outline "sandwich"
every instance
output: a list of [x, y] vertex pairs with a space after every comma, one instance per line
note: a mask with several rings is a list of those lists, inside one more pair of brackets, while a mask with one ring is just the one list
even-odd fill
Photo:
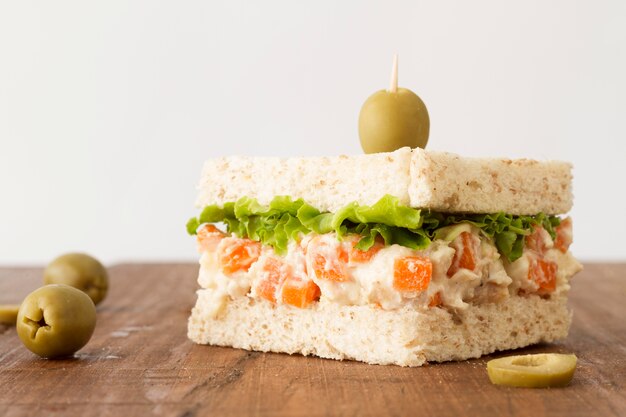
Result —
[[570, 278], [583, 268], [568, 251], [572, 240], [572, 221], [564, 215], [572, 208], [571, 165], [565, 162], [462, 157], [449, 153], [402, 148], [393, 152], [353, 156], [290, 158], [230, 157], [211, 159], [204, 164], [196, 203], [201, 213], [189, 221], [186, 230], [197, 238], [200, 261], [198, 298], [188, 322], [188, 336], [193, 342], [267, 352], [295, 353], [339, 360], [349, 359], [374, 364], [420, 366], [426, 363], [475, 358], [485, 354], [566, 338], [572, 318], [566, 303]]

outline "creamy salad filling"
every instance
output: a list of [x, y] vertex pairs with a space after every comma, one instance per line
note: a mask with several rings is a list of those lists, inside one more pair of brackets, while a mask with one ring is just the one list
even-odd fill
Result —
[[567, 291], [569, 279], [582, 268], [567, 250], [572, 241], [571, 220], [565, 219], [557, 226], [554, 240], [542, 226], [535, 226], [532, 233], [525, 237], [521, 255], [513, 262], [501, 256], [494, 239], [469, 223], [461, 223], [439, 230], [436, 238], [424, 249], [419, 250], [396, 244], [387, 245], [379, 236], [365, 251], [357, 248], [362, 236], [350, 234], [339, 236], [336, 232], [300, 234], [288, 242], [286, 249], [278, 253], [273, 246], [227, 234], [211, 224], [201, 224], [197, 230], [198, 247], [201, 254], [199, 284], [212, 292], [216, 315], [230, 298], [248, 297], [305, 309], [319, 302], [331, 302], [346, 305], [374, 305], [385, 310], [397, 309], [410, 302], [426, 308], [466, 309], [470, 304], [499, 302], [509, 297], [536, 294], [547, 297]]

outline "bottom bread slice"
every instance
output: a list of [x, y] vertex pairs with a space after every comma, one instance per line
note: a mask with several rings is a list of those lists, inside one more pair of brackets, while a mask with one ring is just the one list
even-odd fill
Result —
[[452, 312], [442, 308], [419, 308], [409, 305], [403, 308], [389, 311], [372, 306], [346, 306], [329, 302], [320, 302], [310, 308], [301, 309], [246, 297], [229, 300], [214, 319], [211, 312], [215, 310], [209, 290], [198, 290], [198, 299], [188, 323], [188, 337], [196, 343], [233, 347], [257, 351], [309, 355], [338, 360], [349, 359], [375, 364], [393, 364], [403, 366], [419, 366], [429, 361], [436, 362], [474, 358], [500, 350], [514, 349], [541, 342], [550, 342], [567, 337], [572, 314], [568, 309], [566, 296], [545, 299], [535, 295], [510, 297], [504, 302], [473, 305], [462, 311]]

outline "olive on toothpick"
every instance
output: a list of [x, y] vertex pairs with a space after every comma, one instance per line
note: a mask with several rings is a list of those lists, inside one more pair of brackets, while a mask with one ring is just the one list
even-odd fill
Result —
[[398, 87], [398, 56], [394, 55], [393, 65], [389, 89], [377, 91], [366, 100], [361, 109], [359, 116], [359, 136], [364, 153], [390, 152], [405, 146], [425, 148], [428, 141], [430, 123], [428, 112], [424, 103], [415, 93], [408, 89]]

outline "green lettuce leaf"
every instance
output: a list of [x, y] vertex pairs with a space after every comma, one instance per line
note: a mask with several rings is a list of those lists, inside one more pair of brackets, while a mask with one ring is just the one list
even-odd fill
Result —
[[445, 218], [443, 225], [447, 225], [465, 222], [477, 227], [487, 236], [494, 238], [495, 243], [500, 253], [504, 256], [511, 262], [519, 259], [522, 255], [524, 244], [524, 238], [532, 233], [535, 225], [543, 226], [553, 239], [557, 236], [554, 228], [560, 224], [560, 219], [555, 216], [547, 216], [541, 212], [535, 216], [516, 216], [500, 212], [492, 214], [456, 215], [450, 215]]
[[402, 205], [396, 197], [387, 194], [372, 206], [363, 206], [353, 202], [333, 213], [322, 212], [300, 199], [294, 200], [288, 196], [277, 196], [266, 206], [262, 205], [255, 199], [244, 197], [235, 202], [230, 202], [221, 207], [214, 205], [205, 207], [197, 218], [191, 218], [187, 224], [188, 233], [193, 235], [201, 224], [223, 222], [230, 233], [255, 240], [274, 247], [278, 254], [286, 253], [288, 243], [301, 235], [313, 232], [320, 234], [335, 232], [340, 240], [346, 235], [359, 235], [360, 239], [356, 247], [362, 250], [368, 250], [380, 235], [386, 245], [397, 244], [414, 249], [426, 249], [433, 240], [438, 229], [461, 223], [468, 223], [480, 229], [483, 234], [493, 238], [499, 252], [511, 262], [522, 256], [525, 236], [531, 234], [536, 224], [544, 227], [552, 237], [556, 236], [555, 228], [561, 223], [558, 217], [541, 214], [534, 216], [515, 216], [503, 213], [483, 214], [446, 214], [416, 209]]

